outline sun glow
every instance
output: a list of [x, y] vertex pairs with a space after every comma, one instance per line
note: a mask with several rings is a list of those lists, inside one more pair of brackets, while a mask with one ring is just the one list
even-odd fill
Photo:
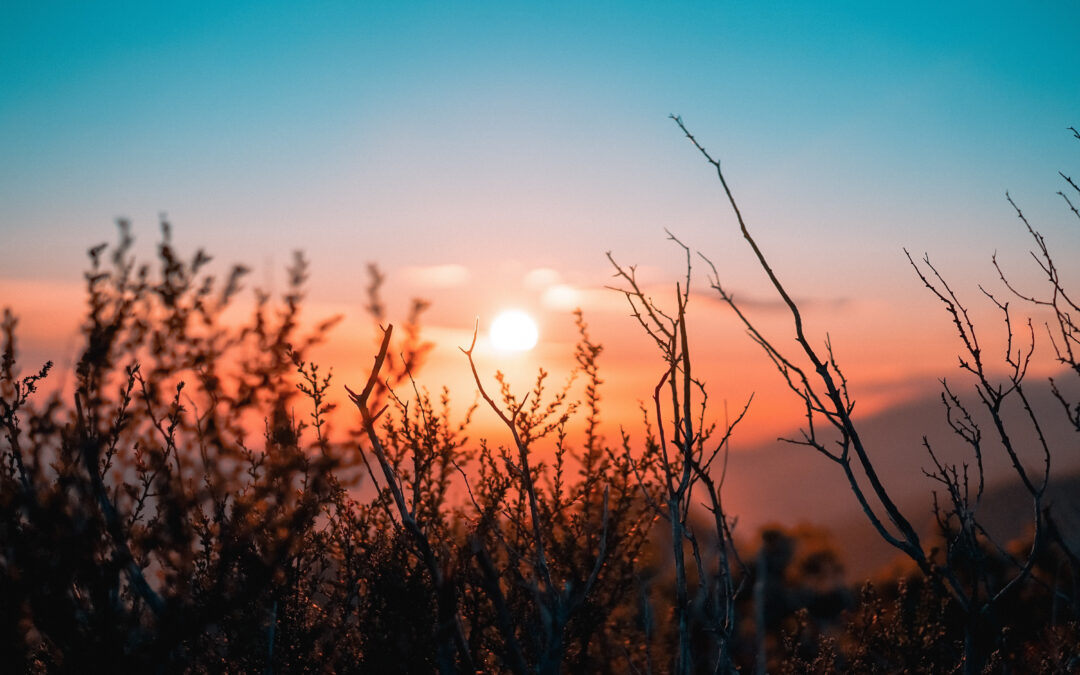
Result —
[[538, 338], [538, 328], [536, 322], [527, 314], [519, 310], [509, 310], [498, 315], [491, 324], [490, 331], [491, 344], [497, 349], [503, 351], [526, 351], [531, 349], [536, 345]]

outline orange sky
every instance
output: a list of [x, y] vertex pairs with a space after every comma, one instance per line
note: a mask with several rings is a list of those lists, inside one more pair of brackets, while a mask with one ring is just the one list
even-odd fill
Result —
[[[556, 387], [566, 380], [573, 363], [576, 332], [571, 309], [582, 306], [592, 339], [605, 347], [600, 359], [605, 430], [614, 439], [620, 424], [637, 431], [640, 422], [639, 403], [644, 400], [652, 413], [650, 397], [664, 367], [656, 347], [630, 315], [626, 298], [604, 285], [618, 282], [604, 273], [593, 278], [566, 278], [557, 270], [506, 267], [500, 270], [473, 270], [466, 267], [406, 268], [389, 271], [385, 289], [390, 321], [402, 322], [410, 295], [429, 298], [434, 305], [425, 316], [424, 336], [436, 346], [416, 379], [432, 392], [448, 386], [461, 412], [476, 392], [467, 361], [458, 348], [469, 345], [475, 320], [480, 324], [476, 364], [493, 392], [495, 371], [502, 370], [517, 391], [530, 389], [540, 366], [552, 373], [549, 384]], [[928, 292], [916, 292], [911, 305], [866, 297], [851, 299], [839, 288], [834, 296], [801, 296], [808, 335], [820, 346], [827, 331], [849, 380], [858, 415], [870, 415], [886, 407], [937, 391], [939, 377], [960, 377], [955, 361], [959, 342], [944, 310]], [[750, 340], [731, 312], [700, 279], [690, 302], [689, 319], [695, 374], [706, 382], [712, 420], [723, 421], [725, 404], [733, 417], [753, 393], [755, 400], [734, 441], [737, 449], [788, 433], [801, 423], [799, 407], [759, 347]], [[83, 289], [79, 283], [0, 279], [0, 295], [20, 318], [19, 334], [23, 368], [30, 369], [47, 358], [55, 361], [60, 370], [52, 379], [58, 383], [77, 352]], [[305, 305], [304, 318], [312, 323], [339, 313], [346, 318], [311, 356], [324, 365], [334, 367], [338, 395], [344, 397], [343, 385], [363, 383], [377, 346], [371, 322], [362, 308], [366, 299], [359, 288], [352, 303], [328, 301], [314, 293]], [[540, 326], [540, 343], [525, 354], [493, 351], [485, 331], [497, 312], [514, 306], [533, 314]], [[746, 296], [745, 311], [790, 356], [798, 356], [789, 314], [766, 294]], [[643, 264], [637, 271], [649, 294], [669, 307], [680, 262], [679, 251], [670, 245], [658, 249], [668, 269]], [[1004, 335], [998, 312], [964, 279], [957, 288], [969, 303], [986, 350], [992, 354]], [[1031, 376], [1038, 377], [1054, 371], [1048, 344], [1042, 334]], [[501, 438], [494, 416], [485, 410], [477, 417], [478, 433]], [[910, 295], [910, 287], [897, 295]]]

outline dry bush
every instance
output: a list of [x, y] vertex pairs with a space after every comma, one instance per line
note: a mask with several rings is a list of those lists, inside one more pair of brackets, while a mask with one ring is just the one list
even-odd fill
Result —
[[[23, 374], [18, 364], [16, 318], [5, 311], [0, 359], [0, 657], [15, 672], [473, 672], [602, 673], [825, 672], [1076, 671], [1079, 559], [1043, 497], [1051, 454], [1043, 439], [1013, 436], [999, 413], [1006, 398], [1027, 406], [1025, 380], [1034, 330], [1016, 330], [1008, 301], [995, 297], [1009, 340], [1004, 381], [991, 376], [963, 305], [928, 260], [916, 269], [956, 323], [976, 399], [992, 420], [989, 444], [963, 396], [946, 386], [942, 399], [953, 431], [971, 448], [973, 469], [942, 462], [927, 441], [943, 547], [928, 547], [877, 477], [831, 345], [816, 351], [802, 333], [802, 317], [739, 217], [744, 235], [787, 306], [799, 332], [799, 359], [775, 348], [724, 291], [713, 269], [713, 282], [805, 406], [807, 428], [798, 440], [835, 464], [878, 533], [911, 560], [906, 570], [856, 590], [840, 582], [839, 554], [825, 535], [811, 529], [762, 531], [759, 545], [737, 545], [723, 499], [724, 462], [733, 427], [710, 423], [707, 392], [694, 372], [687, 330], [691, 252], [670, 308], [642, 293], [631, 268], [612, 263], [637, 322], [657, 347], [656, 382], [638, 428], [623, 426], [614, 440], [603, 435], [601, 352], [579, 311], [575, 369], [568, 383], [554, 386], [543, 369], [528, 392], [514, 391], [498, 374], [499, 391], [486, 391], [468, 348], [461, 359], [474, 372], [477, 392], [430, 392], [415, 381], [431, 345], [422, 338], [423, 301], [414, 301], [396, 334], [379, 294], [384, 277], [373, 267], [367, 307], [380, 337], [369, 379], [350, 390], [358, 415], [351, 428], [333, 408], [332, 371], [310, 360], [310, 348], [325, 338], [335, 318], [300, 330], [307, 262], [297, 253], [280, 299], [258, 291], [248, 319], [229, 320], [247, 270], [239, 265], [216, 280], [207, 254], [179, 255], [166, 222], [153, 264], [135, 260], [129, 228], [122, 222], [117, 245], [91, 248], [82, 346], [72, 391], [46, 392], [51, 364]], [[983, 452], [1004, 451], [1031, 500], [1032, 535], [1016, 545], [995, 544], [978, 522]], [[1004, 283], [1021, 304], [1050, 310], [1053, 352], [1069, 377], [1077, 371], [1075, 312], [1046, 243], [1024, 219], [1049, 286], [1039, 295]], [[504, 423], [498, 439], [475, 439], [469, 434], [476, 405], [489, 406]], [[1042, 451], [1045, 465], [1032, 473], [1015, 459], [1032, 446]], [[1079, 409], [1056, 379], [1052, 388], [1071, 425]], [[1050, 412], [1027, 408], [1034, 430]]]

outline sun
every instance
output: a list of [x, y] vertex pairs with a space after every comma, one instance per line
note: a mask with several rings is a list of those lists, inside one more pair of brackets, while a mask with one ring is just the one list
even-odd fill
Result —
[[501, 313], [493, 321], [490, 328], [490, 338], [493, 346], [497, 349], [503, 351], [526, 351], [531, 349], [536, 345], [538, 338], [538, 328], [536, 322], [525, 312], [518, 310], [509, 310]]

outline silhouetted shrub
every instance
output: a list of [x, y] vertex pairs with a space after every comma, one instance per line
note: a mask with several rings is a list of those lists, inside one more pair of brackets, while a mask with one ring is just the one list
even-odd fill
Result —
[[[1046, 480], [1016, 469], [1035, 505], [1031, 539], [997, 546], [979, 526], [965, 472], [929, 456], [943, 497], [936, 510], [942, 545], [928, 550], [883, 487], [870, 487], [881, 506], [871, 506], [854, 477], [851, 486], [879, 533], [909, 558], [904, 571], [853, 589], [845, 584], [838, 551], [826, 533], [810, 528], [765, 528], [757, 542], [737, 546], [722, 498], [722, 466], [732, 429], [709, 425], [704, 386], [693, 374], [687, 330], [690, 274], [677, 287], [677, 307], [667, 312], [641, 291], [630, 268], [615, 266], [641, 327], [654, 339], [664, 369], [638, 431], [622, 427], [616, 443], [602, 436], [601, 346], [592, 341], [580, 311], [572, 382], [553, 388], [543, 369], [525, 396], [497, 376], [499, 391], [489, 396], [471, 359], [480, 401], [460, 412], [453, 405], [475, 393], [428, 392], [413, 380], [431, 346], [419, 328], [426, 302], [414, 300], [396, 340], [379, 293], [384, 278], [374, 267], [367, 306], [381, 338], [369, 380], [351, 395], [360, 419], [335, 410], [332, 374], [309, 357], [337, 319], [300, 330], [307, 262], [297, 253], [282, 298], [257, 291], [247, 320], [235, 316], [246, 269], [238, 265], [216, 280], [204, 251], [184, 259], [173, 246], [167, 222], [152, 265], [134, 259], [129, 227], [121, 222], [119, 243], [90, 249], [83, 341], [70, 386], [46, 392], [51, 363], [25, 375], [19, 368], [15, 317], [4, 311], [0, 360], [0, 660], [15, 672], [735, 672], [955, 672], [1076, 672], [1078, 559], [1042, 498]], [[817, 371], [801, 371], [745, 321], [807, 408], [808, 421], [823, 420], [840, 434], [836, 451], [810, 428], [801, 440], [845, 469], [874, 470], [858, 439], [845, 381], [827, 344], [824, 359], [802, 342]], [[1023, 397], [1024, 355], [1007, 355], [1013, 373], [998, 390], [982, 368], [964, 308], [933, 267], [918, 273], [946, 305], [972, 358], [968, 368], [994, 419], [1003, 396]], [[1051, 301], [1012, 290], [1025, 302], [1053, 309], [1058, 362], [1077, 373], [1075, 314], [1040, 234], [1028, 226], [1051, 285]], [[959, 397], [947, 388], [942, 399], [954, 431], [981, 457], [982, 437]], [[475, 405], [489, 405], [505, 425], [507, 445], [469, 437]], [[1055, 382], [1052, 390], [1073, 424], [1076, 406]], [[581, 439], [569, 434], [573, 420], [585, 422]], [[894, 529], [876, 516], [883, 507]]]

